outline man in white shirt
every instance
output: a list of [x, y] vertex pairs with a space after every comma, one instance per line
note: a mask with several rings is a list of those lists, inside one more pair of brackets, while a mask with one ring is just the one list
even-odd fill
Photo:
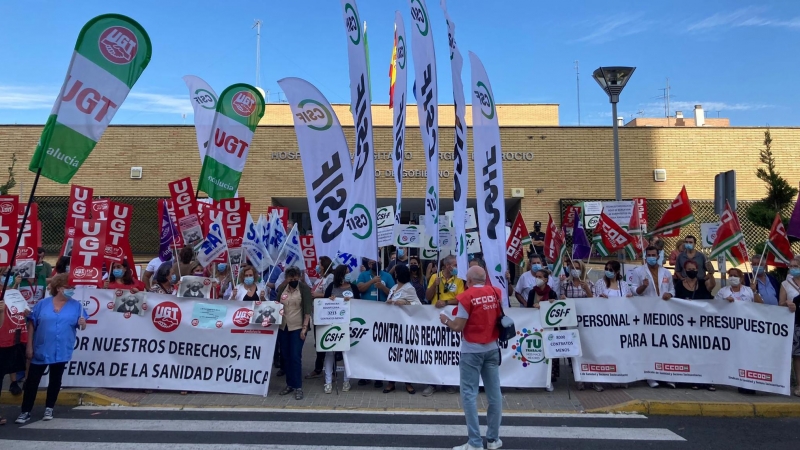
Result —
[[536, 286], [535, 281], [536, 281], [534, 275], [536, 271], [543, 269], [542, 258], [539, 254], [534, 254], [529, 259], [529, 271], [523, 273], [517, 281], [514, 294], [516, 298], [522, 307], [526, 307], [528, 297], [531, 290]]
[[[636, 295], [641, 296], [658, 297], [667, 300], [671, 299], [675, 294], [675, 290], [672, 275], [668, 270], [660, 266], [658, 262], [658, 249], [653, 245], [646, 247], [645, 254], [645, 258], [646, 264], [637, 268], [631, 272], [629, 281], [636, 287], [635, 290]], [[660, 385], [657, 381], [649, 379], [647, 381], [651, 388], [656, 388]], [[674, 383], [668, 382], [666, 384], [673, 389], [676, 387]]]
[[145, 284], [145, 289], [149, 290], [151, 286], [151, 279], [160, 266], [162, 264], [167, 261], [162, 260], [159, 256], [150, 261], [147, 265], [141, 281]]

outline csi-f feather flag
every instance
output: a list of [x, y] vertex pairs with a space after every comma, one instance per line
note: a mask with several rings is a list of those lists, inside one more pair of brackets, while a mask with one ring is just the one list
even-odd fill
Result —
[[268, 253], [272, 259], [277, 261], [279, 258], [281, 250], [286, 239], [286, 232], [282, 221], [277, 212], [273, 212], [268, 219], [268, 228], [263, 230], [263, 238], [265, 241], [266, 248]]
[[626, 248], [633, 243], [633, 237], [621, 226], [603, 212], [602, 211], [594, 231], [593, 240], [595, 247], [602, 256], [609, 256], [615, 252], [619, 251]]
[[298, 78], [285, 78], [277, 82], [286, 96], [293, 114], [294, 123], [303, 169], [315, 247], [317, 254], [334, 257], [341, 247], [342, 237], [345, 233], [348, 207], [350, 196], [355, 194], [351, 191], [352, 179], [352, 168], [347, 142], [339, 121], [328, 101], [317, 88], [306, 81]]
[[221, 214], [209, 225], [209, 230], [204, 240], [199, 247], [197, 254], [197, 261], [205, 268], [228, 250], [227, 243], [222, 223]]
[[295, 224], [290, 231], [282, 248], [279, 256], [276, 262], [283, 264], [284, 267], [295, 266], [301, 267], [300, 264], [303, 263], [303, 257], [298, 235], [297, 224]]
[[41, 175], [60, 183], [67, 184], [88, 157], [111, 121], [151, 59], [151, 45], [148, 33], [135, 21], [120, 14], [105, 14], [91, 20], [81, 29], [71, 60], [66, 78], [49, 116], [29, 166], [32, 173], [41, 170]]
[[185, 75], [183, 79], [189, 91], [190, 100], [193, 108], [193, 112], [196, 135], [201, 164], [204, 160], [208, 147], [217, 104], [217, 95], [211, 86], [199, 77], [192, 75]]
[[262, 231], [263, 229], [263, 224], [265, 220], [263, 215], [260, 216], [258, 224], [254, 222], [250, 213], [251, 212], [247, 212], [247, 218], [243, 237], [242, 246], [250, 262], [256, 269], [258, 273], [264, 272], [273, 262], [267, 251], [263, 241]]
[[[341, 247], [356, 256], [377, 260], [376, 202], [373, 134], [368, 67], [364, 36], [355, 0], [342, 0], [343, 16], [347, 37], [351, 98], [351, 110], [353, 115], [355, 130], [355, 149], [353, 157], [352, 182], [351, 194], [348, 199], [348, 207]], [[322, 251], [317, 247], [317, 253]]]
[[[466, 216], [468, 180], [468, 161], [466, 145], [465, 99], [462, 78], [463, 58], [458, 48], [455, 36], [455, 24], [448, 14], [445, 0], [441, 0], [441, 5], [447, 22], [449, 42], [455, 116], [455, 135], [453, 151], [454, 169], [454, 192], [453, 196], [454, 206], [454, 217], [460, 218]], [[466, 272], [468, 268], [468, 255], [466, 249], [466, 229], [464, 220], [454, 220], [457, 265], [459, 275], [466, 280]]]
[[654, 228], [648, 235], [653, 236], [676, 236], [680, 234], [680, 228], [694, 222], [694, 217], [689, 198], [685, 186], [683, 186], [680, 192]]
[[[438, 94], [437, 73], [433, 38], [429, 16], [425, 0], [409, 0], [412, 22], [412, 42], [413, 58], [415, 69], [415, 96], [417, 100], [417, 108], [426, 164], [427, 176], [425, 196], [425, 218], [424, 223], [427, 233], [433, 237], [433, 244], [438, 246], [438, 232], [433, 231], [439, 229], [439, 183], [438, 164], [439, 160], [438, 137]], [[501, 226], [505, 225], [503, 220]]]
[[394, 147], [392, 153], [393, 168], [396, 186], [395, 225], [400, 225], [402, 190], [405, 136], [406, 125], [405, 121], [407, 100], [407, 53], [405, 29], [401, 13], [396, 10], [395, 21], [395, 42], [392, 65], [392, 81], [390, 102], [393, 109], [393, 131]]
[[[505, 276], [507, 262], [506, 255], [505, 210], [502, 153], [498, 120], [490, 82], [482, 63], [476, 55], [470, 52], [472, 104], [474, 165], [477, 205], [481, 244], [488, 273], [493, 286], [507, 287]], [[463, 221], [463, 218], [454, 217], [454, 221]]]
[[720, 224], [710, 254], [710, 258], [716, 258], [723, 254], [729, 262], [735, 266], [740, 265], [749, 260], [746, 247], [744, 244], [744, 237], [737, 214], [732, 209], [730, 205], [726, 201], [726, 206], [724, 211], [720, 218]]
[[767, 262], [777, 267], [787, 267], [793, 257], [789, 240], [786, 231], [779, 213], [777, 213], [775, 218], [771, 227], [768, 240], [766, 244], [770, 253], [768, 257]]
[[232, 85], [225, 89], [218, 99], [213, 122], [208, 140], [208, 147], [202, 167], [198, 189], [203, 191], [216, 201], [226, 198], [234, 198], [244, 169], [252, 139], [257, 126], [265, 111], [263, 95], [253, 86], [241, 83]]

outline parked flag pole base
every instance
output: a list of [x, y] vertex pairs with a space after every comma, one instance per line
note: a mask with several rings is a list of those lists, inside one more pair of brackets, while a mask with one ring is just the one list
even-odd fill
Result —
[[[25, 224], [29, 215], [34, 196], [41, 174], [42, 169], [40, 165], [35, 176], [29, 198], [22, 219], [14, 249], [11, 255], [9, 266], [9, 271], [7, 276], [10, 276], [11, 270], [15, 265], [17, 252], [20, 246], [23, 233], [25, 228]], [[7, 282], [3, 284], [2, 292], [0, 294], [0, 300], [3, 300], [8, 286]], [[31, 224], [31, 225], [33, 229], [33, 224]]]

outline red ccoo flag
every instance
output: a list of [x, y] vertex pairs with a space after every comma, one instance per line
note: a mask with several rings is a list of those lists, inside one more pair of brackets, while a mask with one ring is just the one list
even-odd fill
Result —
[[793, 256], [787, 234], [786, 230], [781, 219], [780, 214], [776, 214], [775, 218], [771, 227], [768, 240], [766, 243], [769, 252], [766, 263], [778, 267], [787, 267]]
[[695, 220], [688, 195], [684, 185], [679, 194], [675, 199], [651, 232], [647, 235], [656, 236], [674, 237], [680, 235], [680, 227], [690, 224]]

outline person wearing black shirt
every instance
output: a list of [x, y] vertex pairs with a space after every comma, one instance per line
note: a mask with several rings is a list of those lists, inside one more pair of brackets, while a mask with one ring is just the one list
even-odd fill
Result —
[[714, 277], [708, 277], [704, 280], [698, 279], [698, 272], [697, 263], [693, 260], [687, 260], [684, 264], [683, 270], [686, 276], [683, 280], [678, 279], [674, 281], [676, 296], [678, 298], [689, 300], [709, 300], [713, 299], [712, 292], [716, 283]]
[[545, 233], [541, 231], [541, 222], [537, 220], [534, 224], [534, 231], [529, 233], [531, 240], [531, 245], [528, 252], [528, 257], [529, 257], [535, 254], [540, 255], [544, 255], [544, 247]]

